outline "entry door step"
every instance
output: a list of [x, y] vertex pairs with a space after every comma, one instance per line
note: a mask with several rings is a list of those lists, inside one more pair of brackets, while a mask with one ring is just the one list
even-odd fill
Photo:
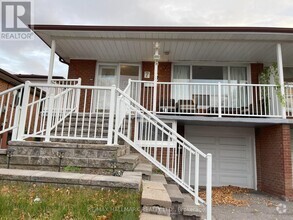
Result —
[[158, 182], [147, 181], [143, 181], [142, 186], [142, 192], [141, 205], [144, 206], [150, 207], [154, 206], [158, 206], [162, 208], [165, 208], [170, 209], [172, 205], [172, 203], [167, 191], [163, 184]]
[[150, 176], [152, 173], [152, 165], [147, 163], [140, 163], [135, 167], [134, 171], [138, 172], [142, 172], [143, 175]]
[[182, 204], [182, 215], [184, 216], [197, 217], [197, 218], [201, 216], [201, 213], [200, 206], [195, 204], [193, 200], [192, 199], [189, 194], [183, 193], [184, 200]]
[[164, 185], [167, 191], [172, 202], [173, 203], [183, 203], [184, 201], [184, 197], [180, 190], [178, 186], [174, 184], [166, 184]]
[[163, 184], [167, 184], [167, 182], [165, 176], [161, 174], [151, 174], [150, 179], [150, 181], [155, 182], [159, 182]]
[[171, 217], [169, 216], [165, 216], [152, 214], [146, 213], [141, 213], [140, 218], [140, 220], [171, 220]]

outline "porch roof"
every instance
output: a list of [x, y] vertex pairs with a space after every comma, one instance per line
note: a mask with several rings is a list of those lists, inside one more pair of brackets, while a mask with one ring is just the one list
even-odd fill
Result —
[[131, 62], [152, 61], [154, 52], [154, 42], [160, 42], [160, 47], [161, 61], [181, 62], [204, 61], [240, 62], [247, 63], [259, 62], [266, 63], [276, 62], [276, 43], [282, 43], [283, 61], [284, 65], [288, 66], [293, 65], [292, 61], [293, 57], [293, 28], [275, 28], [253, 27], [182, 27], [118, 26], [82, 26], [60, 25], [31, 25], [30, 27], [46, 44], [50, 46], [52, 39], [55, 39], [57, 47], [55, 52], [68, 63], [72, 59], [93, 59], [106, 62]]

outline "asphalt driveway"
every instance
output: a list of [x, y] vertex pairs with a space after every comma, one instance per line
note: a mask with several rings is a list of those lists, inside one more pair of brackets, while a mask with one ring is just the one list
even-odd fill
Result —
[[248, 220], [246, 219], [253, 220], [286, 220], [293, 219], [293, 202], [287, 202], [275, 197], [263, 193], [252, 191], [248, 193], [234, 194], [235, 198], [243, 200], [247, 200], [249, 205], [240, 207], [235, 206], [231, 205], [217, 205], [213, 207], [213, 215], [214, 219], [219, 220]]

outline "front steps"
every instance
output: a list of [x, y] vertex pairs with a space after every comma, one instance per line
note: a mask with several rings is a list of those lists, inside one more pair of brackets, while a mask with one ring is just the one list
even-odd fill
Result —
[[[63, 169], [67, 167], [74, 167], [78, 172], [102, 174], [111, 174], [113, 171], [113, 167], [118, 170], [133, 170], [136, 166], [138, 162], [138, 154], [130, 155], [129, 147], [125, 145], [118, 145], [110, 146], [103, 144], [72, 143], [56, 142], [41, 142], [19, 141], [10, 141], [8, 147], [14, 149], [13, 155], [10, 162], [10, 167], [20, 169], [46, 170], [57, 171], [59, 167], [59, 162], [60, 160], [58, 156], [61, 149], [65, 152], [61, 162], [61, 166]], [[6, 155], [0, 155], [0, 167], [6, 167], [7, 160]]]
[[143, 181], [142, 186], [142, 197], [141, 201], [142, 209], [142, 213], [140, 217], [141, 220], [148, 219], [152, 220], [155, 219], [159, 219], [188, 220], [197, 220], [201, 218], [201, 214], [199, 206], [195, 205], [194, 202], [189, 194], [182, 193], [177, 185], [173, 184], [167, 184], [167, 182], [164, 175], [160, 174], [151, 174], [148, 178], [152, 181]]

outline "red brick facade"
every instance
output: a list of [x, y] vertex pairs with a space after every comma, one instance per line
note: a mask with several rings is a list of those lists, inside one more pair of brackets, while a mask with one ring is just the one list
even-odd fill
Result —
[[[70, 62], [68, 74], [68, 78], [70, 79], [74, 79], [81, 78], [81, 81], [82, 85], [86, 85], [93, 86], [95, 82], [96, 64], [96, 60], [70, 60]], [[79, 110], [83, 112], [84, 98], [85, 94], [85, 90], [81, 90], [80, 97], [80, 101], [81, 105]], [[91, 95], [87, 94], [86, 105], [86, 112], [90, 111], [90, 96]]]
[[[161, 62], [159, 63], [158, 72], [158, 82], [171, 82], [171, 73], [172, 63], [170, 62]], [[142, 62], [142, 80], [149, 81], [153, 81], [154, 79], [154, 62]], [[162, 96], [162, 94], [165, 94], [164, 100], [170, 99], [170, 87], [165, 86], [163, 87], [158, 86], [157, 91], [157, 97]], [[148, 109], [151, 109], [152, 101], [153, 96], [149, 96], [145, 97], [141, 97], [141, 101], [142, 99], [143, 101], [142, 105]], [[151, 87], [142, 87], [142, 94], [153, 94], [153, 88]], [[150, 74], [150, 78], [144, 78], [144, 72], [149, 70]], [[159, 105], [159, 98], [157, 98], [158, 102], [157, 103], [157, 108]], [[168, 95], [169, 97], [166, 96]]]
[[96, 60], [70, 60], [70, 63], [68, 73], [68, 78], [70, 79], [74, 79], [81, 78], [82, 82], [82, 85], [94, 85], [96, 68]]
[[262, 127], [256, 129], [256, 149], [257, 171], [257, 175], [258, 189], [265, 192], [285, 198], [289, 199], [293, 199], [292, 179], [291, 156], [290, 133], [290, 125], [272, 125], [274, 126]]
[[261, 63], [254, 63], [250, 65], [251, 69], [251, 83], [254, 84], [258, 84], [259, 82], [259, 76], [262, 71], [263, 71], [264, 65]]

